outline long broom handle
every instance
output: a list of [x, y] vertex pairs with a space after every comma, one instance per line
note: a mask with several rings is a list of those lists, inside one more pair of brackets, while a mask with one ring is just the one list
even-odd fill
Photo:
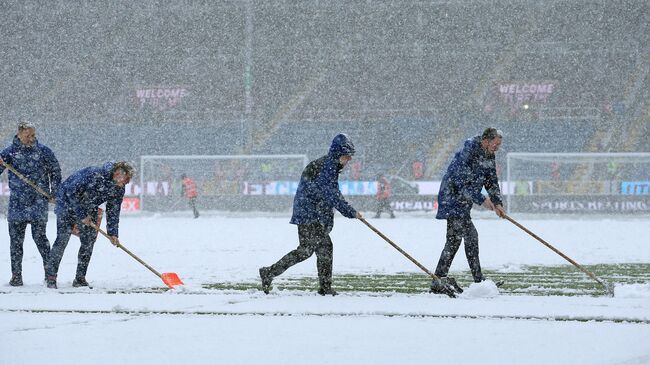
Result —
[[[120, 243], [116, 241], [115, 245], [124, 251], [160, 278], [162, 279], [162, 275], [152, 267], [145, 262], [125, 247]], [[111, 237], [107, 233], [94, 223], [90, 222], [89, 225], [96, 230], [113, 243]]]
[[[35, 190], [49, 199], [52, 199], [52, 197], [29, 179], [16, 170], [15, 168], [6, 162], [2, 161], [2, 165], [3, 165], [27, 184], [34, 188]], [[121, 244], [122, 243], [117, 242], [116, 246], [123, 250], [133, 258], [144, 266], [160, 278], [162, 279], [162, 275], [152, 267], [145, 262]], [[89, 225], [100, 233], [112, 242], [111, 237], [97, 225], [91, 222]]]
[[9, 170], [17, 176], [24, 182], [30, 186], [38, 192], [50, 200], [54, 198], [49, 194], [43, 190], [37, 185], [29, 179], [19, 172], [11, 165], [3, 160], [1, 163], [3, 165]]
[[589, 271], [579, 264], [570, 258], [553, 246], [540, 237], [535, 234], [519, 223], [507, 215], [505, 213], [503, 217], [530, 235], [559, 255], [600, 284], [606, 287], [605, 283], [598, 279], [593, 273]]
[[382, 238], [402, 254], [411, 261], [422, 270], [434, 279], [439, 279], [439, 277], [434, 274], [421, 264], [415, 259], [402, 249], [390, 239], [377, 229], [369, 223], [363, 218], [359, 218], [362, 222]]

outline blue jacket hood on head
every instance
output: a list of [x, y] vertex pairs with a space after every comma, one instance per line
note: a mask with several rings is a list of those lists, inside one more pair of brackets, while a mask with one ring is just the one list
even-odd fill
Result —
[[350, 155], [354, 153], [354, 146], [346, 134], [339, 134], [333, 140], [327, 155], [310, 162], [304, 170], [294, 198], [293, 213], [290, 223], [299, 225], [317, 223], [322, 224], [329, 233], [333, 227], [334, 209], [338, 210], [342, 215], [348, 218], [356, 218], [357, 211], [345, 200], [339, 189], [338, 183], [339, 173], [342, 166], [339, 161], [340, 157], [344, 155]]
[[106, 202], [107, 232], [109, 235], [118, 236], [119, 217], [123, 198], [125, 193], [125, 188], [117, 186], [112, 178], [111, 170], [114, 164], [113, 162], [109, 162], [101, 166], [93, 166], [85, 168], [76, 172], [69, 177], [62, 183], [57, 195], [56, 207], [55, 211], [57, 215], [70, 214], [74, 216], [77, 220], [81, 220], [88, 216], [94, 216], [99, 205]]
[[496, 205], [502, 205], [502, 201], [496, 171], [495, 156], [486, 152], [481, 146], [481, 136], [476, 136], [465, 141], [463, 148], [456, 153], [442, 180], [438, 196], [438, 205], [437, 219], [458, 218], [469, 218], [471, 209], [473, 204], [483, 204], [485, 198], [481, 192], [484, 186], [492, 202]]
[[341, 133], [336, 135], [333, 140], [330, 147], [328, 154], [334, 158], [337, 159], [344, 155], [354, 155], [355, 151], [354, 145], [349, 137], [345, 133]]
[[[51, 195], [55, 195], [61, 181], [61, 171], [58, 161], [50, 148], [41, 144], [36, 140], [32, 146], [23, 145], [19, 138], [15, 136], [11, 145], [0, 152], [2, 159], [32, 182]], [[10, 194], [7, 221], [47, 221], [48, 205], [48, 199], [19, 178], [19, 177], [9, 170], [8, 174], [9, 180]], [[0, 175], [6, 167], [0, 164]]]

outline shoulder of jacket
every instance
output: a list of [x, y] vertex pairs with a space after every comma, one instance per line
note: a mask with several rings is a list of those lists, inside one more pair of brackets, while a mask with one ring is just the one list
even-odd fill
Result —
[[53, 151], [47, 146], [43, 144], [39, 143], [37, 145], [41, 151], [42, 151], [49, 154], [53, 154]]
[[312, 161], [306, 166], [305, 171], [307, 175], [312, 177], [317, 175], [321, 170], [325, 163], [327, 156], [324, 156]]
[[86, 179], [93, 179], [102, 178], [104, 177], [102, 171], [97, 169], [89, 169], [85, 171], [83, 171], [80, 175], [80, 177]]
[[2, 152], [9, 151], [14, 151], [18, 147], [15, 143], [11, 143], [4, 148]]
[[480, 140], [475, 137], [471, 137], [473, 138], [468, 138], [465, 143], [465, 146], [469, 148], [475, 149], [479, 147], [480, 147]]

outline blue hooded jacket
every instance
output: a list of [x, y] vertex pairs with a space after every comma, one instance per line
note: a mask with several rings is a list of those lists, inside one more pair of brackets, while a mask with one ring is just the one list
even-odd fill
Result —
[[[56, 194], [61, 180], [61, 172], [59, 164], [51, 149], [37, 141], [31, 146], [23, 145], [16, 135], [12, 144], [0, 153], [3, 160], [43, 190], [52, 196]], [[9, 180], [10, 196], [7, 219], [9, 221], [48, 221], [48, 199], [22, 180], [12, 172], [8, 170]], [[5, 166], [0, 164], [0, 174], [5, 170]]]
[[114, 164], [113, 162], [107, 162], [102, 167], [91, 166], [78, 171], [73, 174], [62, 183], [57, 194], [55, 211], [57, 215], [64, 215], [69, 214], [75, 217], [79, 221], [88, 216], [92, 216], [96, 215], [98, 206], [105, 202], [106, 204], [107, 234], [114, 236], [118, 236], [119, 219], [122, 201], [125, 193], [124, 187], [120, 187], [115, 184], [112, 178], [111, 170]]
[[355, 219], [357, 212], [344, 198], [339, 189], [338, 180], [340, 171], [343, 167], [338, 160], [344, 155], [354, 155], [354, 146], [346, 134], [338, 134], [333, 140], [327, 155], [309, 163], [302, 174], [293, 203], [293, 213], [290, 223], [299, 225], [319, 222], [325, 226], [327, 232], [330, 232], [333, 227], [334, 208], [338, 210], [343, 216]]
[[460, 218], [470, 218], [470, 213], [473, 203], [481, 205], [486, 200], [481, 191], [484, 186], [492, 202], [496, 205], [503, 205], [496, 172], [495, 156], [485, 151], [481, 146], [481, 136], [476, 136], [465, 141], [463, 148], [456, 153], [442, 180], [438, 196], [438, 205], [437, 219]]

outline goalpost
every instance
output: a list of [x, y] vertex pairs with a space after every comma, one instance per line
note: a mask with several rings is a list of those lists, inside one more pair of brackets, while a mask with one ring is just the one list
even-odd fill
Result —
[[618, 214], [627, 214], [650, 213], [650, 153], [507, 153], [507, 212], [546, 213], [563, 213], [586, 214], [595, 213]]
[[247, 195], [266, 195], [273, 196], [292, 195], [295, 189], [292, 185], [309, 161], [306, 155], [145, 155], [140, 158], [140, 199], [141, 209], [152, 211], [169, 211], [189, 209], [185, 199], [181, 195], [181, 176], [185, 175], [195, 182], [199, 195], [197, 201], [200, 209], [215, 210], [227, 210]]

